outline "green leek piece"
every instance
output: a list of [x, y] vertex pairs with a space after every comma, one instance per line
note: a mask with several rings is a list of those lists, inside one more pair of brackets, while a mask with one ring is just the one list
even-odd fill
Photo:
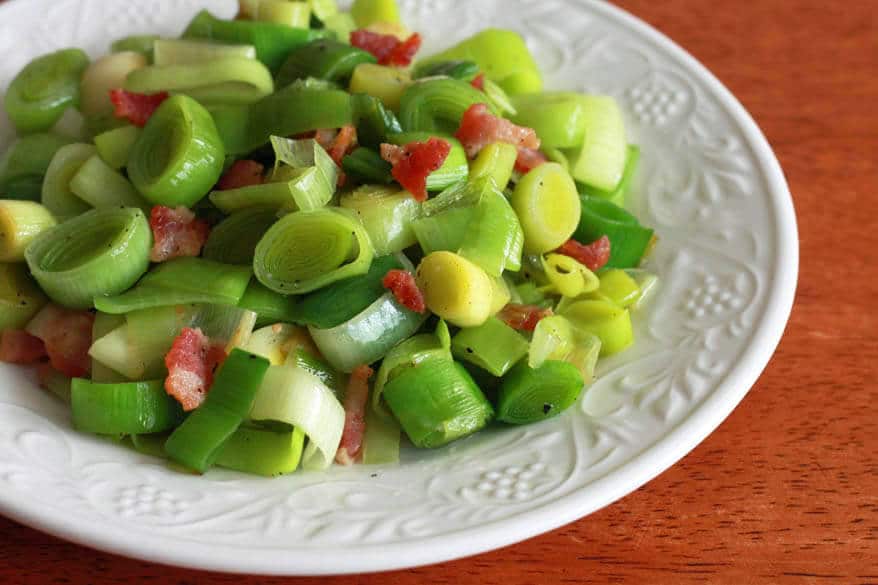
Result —
[[280, 24], [237, 20], [233, 21], [221, 20], [205, 10], [198, 13], [189, 24], [183, 35], [183, 39], [201, 39], [233, 44], [246, 44], [255, 47], [258, 59], [272, 71], [277, 71], [283, 63], [284, 59], [294, 50], [312, 41], [327, 36], [324, 31], [295, 28]]
[[349, 42], [350, 36], [353, 31], [357, 29], [356, 23], [350, 13], [346, 12], [340, 12], [334, 15], [329, 16], [323, 21], [324, 27], [327, 31], [335, 35], [336, 38], [342, 41]]
[[614, 268], [632, 268], [639, 265], [653, 238], [654, 231], [641, 225], [635, 216], [618, 206], [602, 198], [583, 196], [581, 200], [581, 219], [573, 237], [583, 243], [593, 242], [606, 235], [611, 241], [611, 255], [607, 267]]
[[[400, 103], [400, 121], [405, 131], [453, 134], [457, 131], [464, 113], [473, 105], [486, 102], [485, 94], [463, 81], [447, 78], [433, 78], [419, 81], [411, 85], [402, 96]], [[489, 105], [489, 108], [493, 114], [499, 113]]]
[[599, 288], [590, 295], [592, 299], [609, 301], [623, 308], [629, 308], [638, 301], [641, 295], [641, 291], [636, 281], [622, 269], [609, 269], [601, 273], [599, 277]]
[[325, 470], [332, 464], [341, 439], [345, 418], [345, 411], [331, 390], [316, 377], [303, 369], [290, 366], [272, 366], [267, 372], [250, 413], [252, 421], [268, 421], [287, 424], [301, 430], [309, 438], [302, 462], [305, 470]]
[[246, 289], [252, 274], [250, 267], [228, 265], [203, 259], [187, 257], [168, 261], [151, 270], [134, 288], [117, 296], [95, 296], [95, 306], [98, 310], [112, 314], [121, 314], [136, 310], [164, 306], [197, 303], [237, 306]]
[[614, 191], [603, 191], [584, 184], [579, 184], [578, 187], [581, 194], [605, 199], [621, 207], [624, 207], [627, 194], [630, 190], [636, 174], [640, 158], [640, 150], [638, 146], [634, 145], [629, 145], [627, 151], [627, 157], [625, 167], [622, 178], [617, 187]]
[[418, 242], [412, 227], [412, 221], [420, 215], [420, 205], [406, 192], [387, 187], [364, 186], [341, 197], [340, 206], [354, 211], [358, 219], [368, 234], [377, 255], [381, 256], [400, 252]]
[[503, 117], [513, 116], [517, 114], [517, 110], [513, 104], [509, 95], [505, 92], [501, 86], [489, 79], [485, 79], [483, 91], [487, 98], [487, 103], [499, 112]]
[[232, 215], [213, 228], [204, 246], [203, 258], [232, 265], [252, 265], [255, 249], [259, 241], [267, 231], [277, 220], [276, 210], [256, 207], [243, 210]]
[[89, 62], [88, 56], [81, 49], [65, 49], [39, 57], [32, 61], [14, 77], [5, 94], [4, 103], [6, 111], [19, 133], [39, 132], [48, 130], [59, 120], [66, 108], [79, 106], [79, 79]]
[[433, 448], [440, 447], [484, 428], [494, 415], [492, 407], [466, 370], [460, 365], [449, 359], [434, 358], [406, 368], [386, 384], [383, 395], [389, 408], [415, 446], [421, 448]]
[[212, 113], [228, 155], [244, 155], [268, 143], [272, 135], [292, 136], [323, 128], [339, 128], [353, 123], [353, 116], [350, 95], [341, 90], [301, 87], [295, 83], [249, 106], [227, 106], [213, 109]]
[[79, 378], [72, 380], [71, 395], [71, 409], [74, 427], [81, 431], [108, 435], [157, 433], [166, 431], [176, 426], [182, 417], [182, 410], [177, 402], [167, 394], [164, 388], [163, 380], [140, 382], [102, 384]]
[[346, 377], [340, 374], [325, 362], [319, 358], [315, 357], [311, 350], [300, 348], [294, 350], [289, 352], [284, 365], [300, 368], [310, 373], [316, 377], [338, 396], [340, 391], [343, 387]]
[[571, 406], [578, 398], [584, 386], [584, 382], [579, 370], [571, 364], [563, 361], [546, 361], [538, 368], [532, 368], [523, 360], [503, 378], [499, 393], [497, 407], [497, 419], [510, 424], [528, 424], [541, 421], [556, 416]]
[[315, 78], [340, 83], [346, 83], [351, 77], [355, 68], [362, 63], [376, 63], [376, 59], [372, 54], [360, 49], [341, 42], [329, 39], [318, 39], [292, 52], [287, 59], [276, 76], [277, 87], [284, 87], [298, 79]]
[[430, 174], [427, 178], [427, 190], [431, 192], [442, 191], [467, 179], [469, 172], [469, 167], [467, 157], [462, 145], [457, 139], [449, 136], [433, 134], [426, 132], [407, 132], [389, 136], [389, 142], [400, 146], [415, 142], [425, 142], [434, 137], [439, 138], [449, 143], [451, 147], [449, 154], [440, 168]]
[[148, 60], [142, 53], [126, 51], [103, 56], [91, 63], [82, 75], [80, 82], [80, 91], [81, 97], [80, 110], [87, 119], [88, 125], [91, 129], [99, 128], [102, 132], [124, 122], [115, 117], [114, 106], [110, 98], [110, 91], [123, 87], [126, 79], [129, 74], [148, 65]]
[[628, 276], [634, 280], [640, 291], [640, 293], [636, 301], [631, 304], [629, 308], [632, 311], [638, 311], [647, 305], [658, 288], [659, 278], [653, 273], [649, 271], [640, 269], [629, 269], [625, 271]]
[[396, 24], [400, 23], [400, 13], [396, 0], [355, 0], [350, 10], [358, 28], [365, 28], [376, 23], [387, 23]]
[[522, 304], [545, 307], [553, 303], [546, 296], [545, 291], [540, 288], [535, 282], [531, 281], [519, 284], [515, 288], [516, 293]]
[[46, 304], [48, 299], [30, 278], [24, 265], [0, 263], [0, 331], [7, 329], [22, 329], [40, 309]]
[[141, 54], [151, 63], [154, 57], [154, 43], [162, 38], [157, 35], [133, 35], [116, 40], [111, 45], [111, 53], [128, 52], [135, 52]]
[[124, 167], [128, 164], [131, 149], [142, 133], [142, 129], [136, 126], [131, 125], [128, 125], [113, 129], [95, 136], [94, 141], [98, 153], [103, 160], [113, 169], [118, 170]]
[[546, 92], [548, 93], [528, 94], [518, 96], [512, 100], [517, 112], [511, 117], [512, 121], [519, 125], [534, 129], [539, 137], [544, 148], [575, 148], [582, 145], [585, 137], [585, 97], [579, 94], [567, 92]]
[[31, 272], [49, 297], [64, 306], [83, 309], [92, 307], [94, 297], [118, 294], [132, 286], [147, 269], [152, 241], [150, 228], [142, 211], [138, 209], [118, 208], [90, 211], [44, 232], [30, 244], [24, 255]]
[[281, 432], [269, 430], [240, 427], [223, 446], [216, 460], [216, 466], [266, 477], [276, 477], [294, 472], [299, 466], [304, 446], [305, 434], [299, 429]]
[[149, 212], [150, 206], [140, 195], [131, 183], [120, 173], [107, 164], [99, 155], [95, 154], [84, 162], [70, 180], [69, 185], [70, 191], [80, 199], [96, 209], [126, 207], [139, 208]]
[[431, 254], [438, 251], [457, 251], [467, 234], [467, 231], [475, 213], [475, 207], [466, 207], [452, 208], [438, 214], [419, 218], [412, 221], [411, 225], [420, 246], [425, 254]]
[[81, 112], [75, 108], [67, 108], [59, 119], [52, 127], [50, 132], [58, 135], [67, 137], [73, 140], [87, 140], [85, 124], [85, 119]]
[[308, 0], [308, 5], [310, 6], [313, 18], [315, 18], [325, 24], [326, 21], [339, 14], [339, 9], [335, 0]]
[[[438, 334], [420, 334], [411, 337], [391, 349], [383, 359], [375, 379], [371, 400], [372, 409], [386, 417], [391, 416], [384, 407], [382, 401], [382, 394], [387, 382], [407, 368], [418, 364], [425, 360], [435, 358], [451, 360], [452, 356], [450, 349], [452, 341], [448, 339], [440, 339]], [[447, 332], [447, 324], [443, 329]], [[444, 325], [444, 321], [439, 322]]]
[[422, 260], [418, 268], [416, 277], [418, 285], [423, 293], [426, 305], [432, 312], [450, 323], [460, 327], [475, 327], [484, 323], [490, 316], [493, 303], [493, 291], [494, 285], [491, 278], [481, 267], [454, 253], [443, 251], [431, 253]]
[[293, 193], [297, 209], [307, 211], [324, 207], [330, 202], [335, 192], [339, 175], [339, 168], [324, 149], [314, 139], [302, 140], [293, 140], [272, 135], [271, 142], [275, 154], [276, 162], [272, 177], [294, 176], [301, 187], [302, 193]]
[[490, 276], [499, 277], [506, 270], [517, 272], [521, 267], [522, 250], [525, 242], [523, 229], [515, 212], [503, 194], [495, 188], [486, 190], [474, 210], [474, 214], [458, 250], [459, 255], [471, 261], [485, 270]]
[[204, 402], [172, 433], [165, 444], [165, 451], [172, 460], [196, 471], [203, 473], [212, 466], [230, 437], [236, 432], [249, 413], [269, 366], [268, 360], [235, 348], [223, 363]]
[[95, 147], [89, 144], [76, 143], [63, 146], [55, 154], [50, 163], [46, 172], [41, 191], [41, 199], [44, 206], [57, 218], [62, 221], [81, 214], [89, 210], [90, 206], [74, 194], [70, 187], [70, 182], [85, 162], [95, 155], [96, 151]]
[[363, 439], [362, 454], [363, 463], [367, 465], [394, 464], [399, 462], [401, 431], [399, 424], [390, 417], [384, 416], [371, 408], [367, 408], [365, 420], [365, 430]]
[[51, 134], [32, 134], [20, 138], [13, 142], [0, 158], [0, 194], [9, 199], [39, 200], [43, 181], [52, 160], [55, 155], [61, 148], [70, 143], [71, 139]]
[[251, 104], [275, 92], [271, 72], [258, 60], [239, 57], [226, 57], [224, 58], [186, 64], [154, 65], [133, 71], [126, 79], [124, 89], [137, 93], [150, 94], [167, 91], [185, 94], [206, 105], [217, 104]]
[[433, 62], [423, 67], [419, 67], [416, 72], [416, 79], [420, 79], [434, 77], [448, 77], [469, 82], [476, 78], [480, 73], [480, 68], [474, 61], [462, 60]]
[[363, 227], [350, 215], [335, 208], [300, 211], [287, 215], [271, 227], [257, 246], [254, 261], [254, 271], [259, 281], [270, 289], [282, 294], [304, 294], [338, 281], [365, 273], [369, 270], [374, 254], [368, 235]]
[[393, 112], [387, 109], [381, 100], [365, 93], [351, 95], [351, 99], [354, 121], [357, 131], [357, 140], [359, 144], [378, 151], [382, 143], [388, 142], [390, 135], [402, 133], [402, 127]]
[[549, 254], [541, 258], [544, 271], [550, 285], [562, 296], [572, 298], [598, 290], [600, 283], [599, 279], [592, 271], [572, 257], [561, 254]]
[[256, 48], [249, 45], [215, 43], [198, 40], [156, 39], [153, 46], [154, 55], [153, 62], [156, 66], [182, 65], [208, 63], [229, 58], [256, 60]]
[[212, 204], [225, 213], [234, 215], [247, 210], [269, 210], [276, 216], [281, 212], [295, 211], [300, 208], [296, 200], [302, 201], [309, 205], [313, 195], [317, 195], [317, 201], [325, 200], [326, 189], [313, 189], [318, 182], [318, 173], [314, 168], [304, 171], [292, 172], [293, 177], [288, 180], [271, 182], [233, 189], [210, 192], [209, 199]]
[[308, 328], [312, 337], [320, 352], [334, 369], [347, 373], [352, 371], [359, 365], [374, 363], [384, 357], [390, 349], [414, 334], [426, 320], [427, 315], [416, 313], [402, 306], [388, 292], [352, 319], [336, 327], [329, 329]]
[[387, 108], [394, 111], [399, 110], [402, 98], [407, 89], [412, 85], [411, 77], [407, 72], [398, 68], [368, 63], [364, 63], [357, 66], [353, 71], [348, 89], [353, 94], [366, 94], [379, 100]]
[[[355, 149], [351, 154], [344, 157], [342, 161], [342, 169], [348, 177], [354, 181], [362, 184], [387, 185], [394, 181], [392, 174], [392, 166], [387, 162], [376, 151], [361, 147]], [[410, 199], [412, 197], [405, 195]]]
[[127, 167], [130, 179], [139, 192], [151, 202], [157, 205], [190, 207], [202, 198], [218, 180], [222, 172], [225, 155], [222, 142], [210, 114], [196, 100], [179, 94], [163, 102], [151, 117], [144, 128], [143, 132], [132, 147]]
[[511, 203], [519, 218], [525, 237], [524, 249], [526, 253], [539, 254], [557, 249], [575, 233], [581, 213], [581, 204], [575, 184], [569, 174], [558, 163], [547, 163], [534, 168], [520, 180], [513, 193]]
[[294, 354], [300, 350], [313, 355], [319, 353], [310, 338], [306, 329], [283, 323], [276, 323], [270, 326], [263, 327], [253, 333], [244, 348], [248, 351], [266, 358], [273, 366], [290, 365], [299, 360]]
[[469, 362], [481, 368], [498, 377], [502, 376], [528, 353], [529, 342], [522, 335], [498, 319], [491, 317], [483, 325], [473, 328], [461, 329], [452, 339], [451, 347], [453, 354], [457, 359]]
[[0, 199], [0, 262], [24, 262], [24, 253], [27, 245], [43, 232], [55, 226], [57, 222], [48, 209], [38, 203], [30, 201], [4, 200]]
[[139, 453], [153, 457], [165, 459], [164, 445], [169, 435], [166, 433], [131, 435], [127, 438], [131, 441], [131, 446]]
[[299, 322], [322, 329], [331, 329], [349, 321], [358, 315], [386, 293], [382, 281], [389, 270], [403, 268], [403, 264], [397, 256], [389, 255], [374, 259], [369, 269], [365, 274], [341, 280], [302, 297], [298, 307]]
[[576, 328], [591, 333], [599, 338], [601, 342], [601, 349], [600, 353], [602, 357], [619, 353], [632, 345], [634, 337], [629, 311], [611, 302], [602, 300], [583, 300], [573, 303], [564, 309], [563, 316], [567, 317]]
[[575, 179], [591, 187], [604, 191], [612, 192], [616, 190], [623, 176], [628, 156], [627, 140], [622, 113], [617, 103], [611, 96], [582, 96], [583, 112], [583, 122], [585, 130], [584, 141], [578, 149], [570, 154], [571, 173]]
[[[116, 315], [112, 315], [96, 312], [92, 330], [92, 340], [99, 340], [119, 328], [125, 325], [125, 320], [124, 316]], [[127, 377], [109, 367], [93, 357], [92, 356], [90, 373], [92, 381], [98, 383], [117, 383], [127, 381]]]
[[166, 375], [164, 357], [170, 348], [173, 338], [169, 339], [159, 350], [155, 349], [156, 340], [160, 334], [164, 334], [164, 328], [153, 329], [148, 340], [139, 340], [136, 345], [131, 343], [133, 336], [129, 334], [128, 326], [124, 324], [95, 339], [88, 351], [93, 363], [100, 365], [99, 376], [103, 379], [98, 381], [112, 381], [104, 378], [114, 377], [116, 373], [126, 380], [136, 381], [153, 378], [159, 378]]
[[418, 70], [429, 67], [438, 62], [457, 60], [467, 60], [475, 62], [485, 74], [487, 78], [496, 82], [510, 95], [538, 92], [542, 90], [542, 80], [538, 67], [522, 37], [513, 31], [494, 29], [487, 29], [449, 49], [419, 62]]
[[600, 354], [601, 342], [598, 337], [573, 325], [566, 317], [559, 315], [553, 315], [548, 317], [541, 319], [534, 330], [528, 354], [528, 365], [532, 368], [539, 368], [547, 360], [568, 362], [578, 368], [586, 384], [594, 379], [596, 365]]
[[490, 144], [481, 150], [477, 157], [472, 163], [470, 169], [470, 179], [474, 180], [483, 177], [490, 177], [499, 189], [504, 189], [511, 179], [518, 153], [518, 149], [513, 145], [499, 142]]
[[260, 0], [257, 5], [257, 8], [254, 20], [262, 22], [266, 22], [279, 24], [291, 27], [307, 29], [309, 27], [311, 19], [311, 9], [308, 3], [303, 1], [277, 0]]

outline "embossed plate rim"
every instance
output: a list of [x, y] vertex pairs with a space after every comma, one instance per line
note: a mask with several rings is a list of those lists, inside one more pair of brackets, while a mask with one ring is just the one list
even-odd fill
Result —
[[[513, 517], [489, 522], [479, 527], [415, 540], [405, 544], [358, 545], [345, 548], [344, 554], [335, 555], [329, 567], [319, 549], [262, 549], [182, 540], [169, 542], [165, 536], [152, 534], [146, 529], [134, 532], [115, 526], [103, 527], [58, 515], [53, 509], [46, 509], [18, 494], [0, 494], [0, 512], [16, 520], [68, 540], [107, 551], [152, 561], [195, 568], [233, 572], [294, 575], [340, 574], [397, 569], [451, 560], [512, 544], [564, 525], [617, 500], [655, 477], [689, 452], [723, 421], [757, 380], [779, 342], [792, 307], [798, 271], [798, 235], [791, 196], [779, 164], [758, 126], [734, 96], [701, 64], [672, 41], [642, 21], [613, 5], [586, 0], [567, 0], [587, 4], [590, 8], [658, 47], [706, 86], [712, 99], [730, 116], [759, 161], [759, 172], [767, 183], [777, 247], [774, 274], [750, 345], [733, 368], [705, 400], [657, 442], [581, 489], [552, 503], [536, 507]], [[0, 8], [1, 15], [24, 0], [14, 0]]]

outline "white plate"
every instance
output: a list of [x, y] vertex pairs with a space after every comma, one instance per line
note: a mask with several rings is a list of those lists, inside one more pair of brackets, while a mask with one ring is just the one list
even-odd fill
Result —
[[[538, 425], [487, 432], [434, 453], [407, 452], [400, 467], [360, 467], [267, 480], [218, 471], [198, 478], [169, 471], [161, 463], [71, 430], [66, 408], [37, 389], [29, 375], [17, 367], [0, 367], [0, 511], [21, 522], [85, 545], [138, 558], [205, 569], [273, 574], [325, 574], [386, 570], [443, 561], [507, 545], [572, 522], [629, 493], [674, 463], [700, 442], [732, 411], [758, 377], [777, 345], [791, 309], [798, 269], [798, 241], [792, 202], [780, 168], [763, 135], [736, 99], [699, 63], [655, 30], [609, 4], [583, 0], [402, 0], [407, 23], [425, 34], [430, 49], [446, 46], [489, 25], [514, 28], [525, 34], [547, 76], [547, 86], [612, 94], [623, 105], [634, 142], [642, 145], [643, 163], [631, 205], [642, 221], [655, 226], [662, 239], [652, 262], [664, 284], [649, 310], [637, 316], [637, 347], [602, 364], [599, 380], [581, 402], [560, 418]], [[33, 56], [65, 46], [83, 46], [95, 55], [105, 50], [110, 39], [137, 32], [177, 33], [200, 6], [207, 4], [226, 16], [234, 11], [234, 0], [15, 0], [0, 7], [0, 87]], [[1, 122], [0, 143], [10, 139], [9, 122]]]

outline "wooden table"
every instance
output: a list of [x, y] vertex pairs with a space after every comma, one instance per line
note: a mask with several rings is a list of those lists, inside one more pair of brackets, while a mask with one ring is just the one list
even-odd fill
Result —
[[790, 183], [800, 221], [802, 262], [798, 298], [787, 333], [766, 372], [734, 414], [689, 456], [643, 488], [606, 509], [559, 530], [489, 554], [429, 568], [358, 578], [284, 580], [203, 574], [133, 561], [72, 545], [0, 518], [0, 583], [198, 583], [401, 584], [443, 583], [520, 584], [551, 583], [726, 584], [829, 583], [878, 584], [878, 334], [878, 266], [874, 258], [878, 242], [878, 13], [877, 0], [708, 2], [700, 0], [620, 0], [620, 4], [668, 34], [713, 70], [754, 115], [777, 152]]

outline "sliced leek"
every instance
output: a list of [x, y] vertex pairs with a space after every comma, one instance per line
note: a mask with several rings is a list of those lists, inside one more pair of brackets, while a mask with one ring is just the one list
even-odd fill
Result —
[[48, 209], [38, 203], [27, 201], [4, 200], [0, 199], [0, 262], [20, 262], [24, 260], [24, 253], [26, 248], [35, 238], [48, 229], [55, 226], [57, 222]]

